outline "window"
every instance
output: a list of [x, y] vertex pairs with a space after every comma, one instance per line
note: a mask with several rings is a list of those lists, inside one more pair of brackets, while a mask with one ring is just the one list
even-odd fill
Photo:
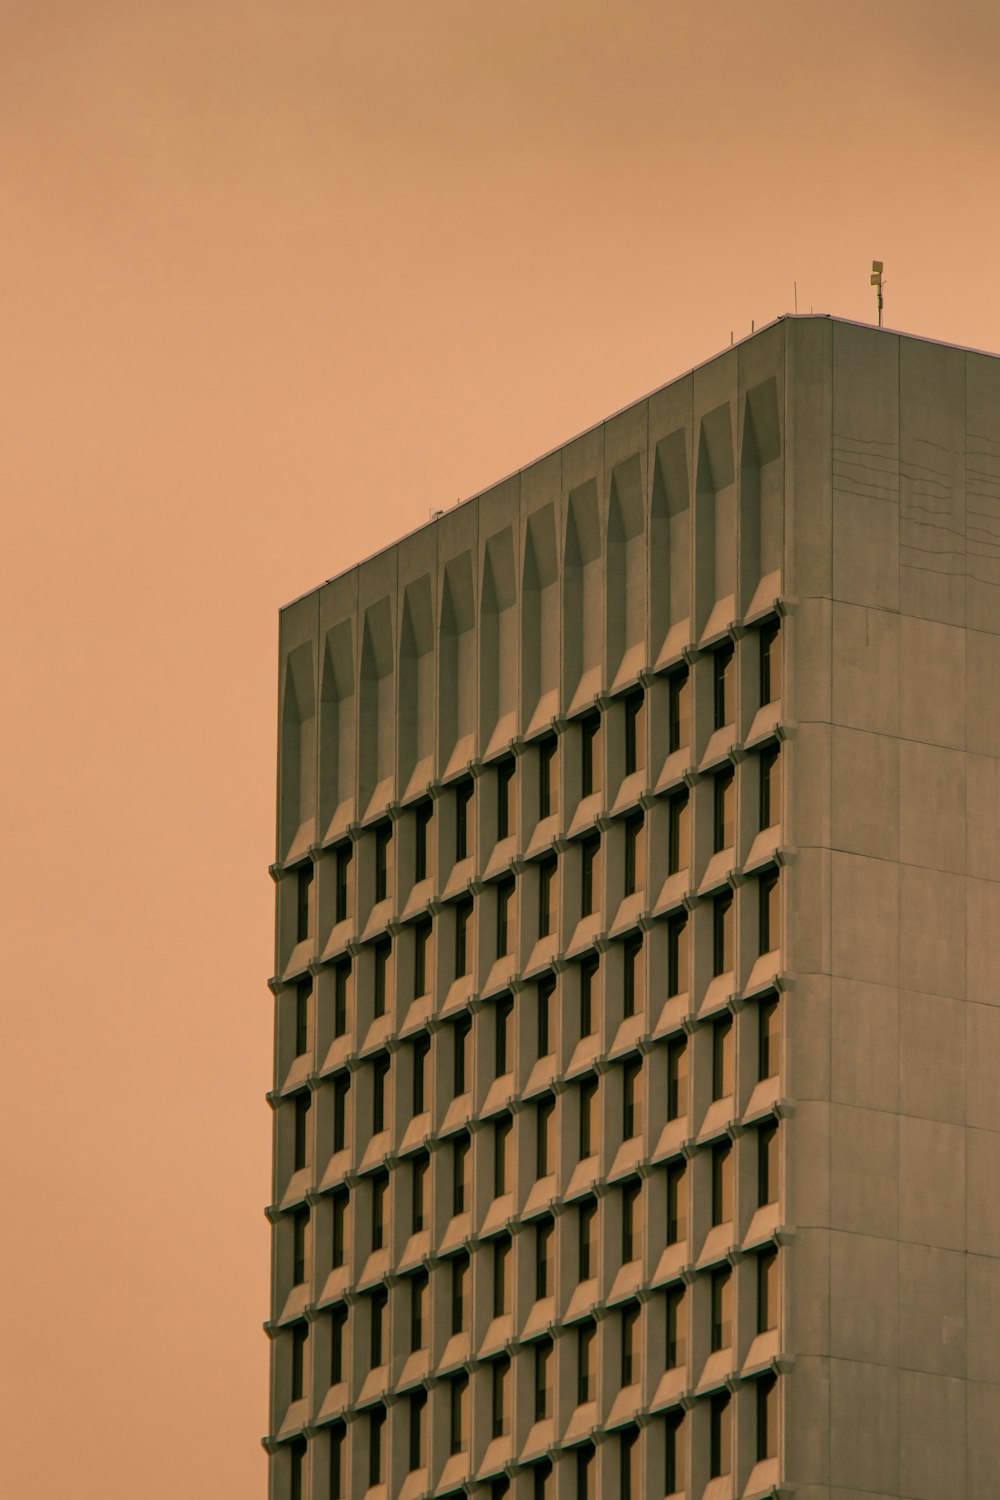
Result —
[[468, 1049], [471, 1030], [471, 1016], [465, 1015], [454, 1023], [452, 1028], [453, 1046], [453, 1094], [457, 1099], [468, 1091]]
[[712, 658], [713, 668], [713, 729], [718, 730], [732, 723], [735, 717], [734, 692], [733, 646], [729, 644], [715, 651]]
[[470, 815], [470, 806], [473, 795], [473, 783], [471, 779], [466, 779], [456, 784], [455, 789], [455, 862], [461, 861], [468, 857], [470, 850], [469, 829]]
[[768, 829], [780, 821], [781, 811], [781, 767], [778, 748], [774, 746], [761, 752], [758, 763], [759, 771], [759, 830]]
[[714, 776], [713, 852], [718, 852], [732, 848], [734, 844], [734, 831], [735, 791], [733, 770], [729, 768], [718, 773]]
[[333, 1086], [333, 1152], [337, 1153], [346, 1149], [348, 1142], [348, 1120], [347, 1109], [351, 1083], [350, 1076], [345, 1071], [334, 1075]]
[[454, 903], [454, 978], [459, 978], [469, 973], [469, 931], [472, 915], [472, 899], [466, 899]]
[[424, 1416], [427, 1398], [425, 1390], [415, 1392], [408, 1397], [408, 1467], [411, 1472], [423, 1468], [423, 1438]]
[[577, 1405], [585, 1404], [592, 1399], [592, 1365], [593, 1345], [595, 1329], [593, 1323], [580, 1324], [577, 1330]]
[[688, 988], [688, 948], [686, 928], [687, 924], [686, 914], [679, 914], [669, 918], [667, 932], [668, 961], [667, 966], [668, 996], [686, 992]]
[[385, 1412], [383, 1407], [375, 1407], [370, 1412], [368, 1421], [369, 1451], [369, 1486], [379, 1485], [382, 1480], [382, 1453]]
[[309, 1093], [303, 1092], [295, 1095], [294, 1102], [293, 1170], [298, 1172], [308, 1164], [308, 1129], [311, 1100]]
[[782, 684], [779, 625], [777, 621], [771, 621], [762, 627], [759, 633], [759, 663], [760, 705], [765, 705], [780, 699], [782, 692]]
[[494, 1005], [494, 1049], [495, 1077], [499, 1078], [504, 1076], [510, 1071], [511, 1063], [509, 1052], [510, 1019], [512, 1014], [513, 1004], [509, 997], [505, 997]]
[[430, 801], [422, 801], [415, 807], [414, 870], [414, 882], [419, 883], [427, 878], [429, 869], [429, 833], [434, 807]]
[[451, 1281], [451, 1336], [461, 1333], [465, 1326], [466, 1289], [469, 1270], [469, 1258], [464, 1254], [454, 1258], [450, 1263]]
[[640, 1257], [641, 1247], [641, 1184], [637, 1181], [630, 1181], [624, 1185], [621, 1191], [621, 1256], [622, 1264], [627, 1264]]
[[310, 935], [311, 890], [313, 879], [313, 869], [311, 864], [297, 868], [295, 875], [296, 921], [296, 942], [305, 941]]
[[621, 1314], [620, 1337], [620, 1385], [625, 1388], [635, 1383], [639, 1378], [640, 1361], [639, 1342], [639, 1306], [633, 1303], [623, 1307]]
[[555, 988], [555, 979], [550, 975], [538, 982], [536, 989], [536, 1000], [537, 1006], [536, 1017], [537, 1056], [540, 1059], [549, 1055], [552, 1050], [551, 1037], [551, 1022], [552, 1000]]
[[581, 1283], [592, 1278], [596, 1273], [595, 1244], [597, 1205], [591, 1198], [580, 1204], [577, 1210], [578, 1278]]
[[466, 1209], [468, 1160], [469, 1154], [469, 1141], [467, 1136], [461, 1135], [454, 1139], [452, 1147], [452, 1214], [457, 1215], [464, 1213]]
[[580, 720], [581, 730], [581, 797], [588, 797], [601, 787], [600, 742], [601, 719], [599, 713], [593, 713]]
[[349, 1190], [339, 1190], [332, 1195], [332, 1267], [336, 1269], [346, 1265], [346, 1237]]
[[756, 1272], [757, 1294], [757, 1317], [756, 1332], [761, 1333], [769, 1331], [777, 1326], [778, 1297], [777, 1278], [778, 1254], [774, 1248], [765, 1251], [758, 1255]]
[[292, 1327], [292, 1346], [291, 1401], [302, 1400], [305, 1390], [306, 1357], [308, 1338], [308, 1325], [304, 1322], [297, 1322]]
[[619, 1494], [621, 1500], [641, 1500], [640, 1487], [638, 1433], [636, 1428], [629, 1427], [622, 1430], [618, 1440]]
[[426, 1226], [426, 1200], [429, 1160], [426, 1154], [422, 1153], [412, 1157], [410, 1169], [411, 1173], [411, 1233], [415, 1234], [423, 1231]]
[[349, 875], [352, 858], [352, 849], [350, 843], [344, 843], [337, 846], [334, 856], [335, 866], [335, 923], [340, 923], [349, 917]]
[[370, 1346], [369, 1355], [371, 1368], [378, 1368], [384, 1363], [386, 1352], [385, 1327], [388, 1294], [385, 1288], [379, 1288], [369, 1298], [370, 1330]]
[[643, 1105], [642, 1084], [642, 1064], [639, 1059], [625, 1064], [622, 1070], [622, 1139], [628, 1140], [641, 1134]]
[[298, 981], [295, 987], [295, 1056], [303, 1056], [309, 1049], [309, 1026], [312, 996], [312, 980]]
[[310, 1210], [306, 1207], [299, 1207], [292, 1212], [292, 1279], [293, 1285], [302, 1284], [307, 1279], [308, 1263], [308, 1245], [310, 1221]]
[[329, 1462], [330, 1500], [344, 1500], [343, 1477], [343, 1456], [345, 1436], [345, 1426], [343, 1422], [337, 1422], [329, 1426]]
[[532, 1484], [531, 1500], [550, 1500], [550, 1487], [549, 1482], [552, 1470], [551, 1464], [547, 1459], [531, 1468]]
[[687, 1233], [686, 1218], [686, 1180], [684, 1163], [679, 1161], [670, 1164], [667, 1169], [666, 1193], [667, 1205], [666, 1244], [672, 1245], [685, 1238]]
[[759, 1379], [756, 1383], [756, 1458], [758, 1462], [777, 1456], [777, 1385], [775, 1376], [771, 1375]]
[[496, 915], [496, 939], [495, 958], [499, 960], [510, 952], [510, 914], [511, 904], [514, 893], [514, 878], [506, 878], [497, 882], [495, 889]]
[[575, 1500], [592, 1500], [590, 1480], [593, 1464], [594, 1451], [592, 1445], [588, 1444], [576, 1450], [576, 1493]]
[[684, 1364], [686, 1359], [687, 1307], [684, 1286], [672, 1286], [667, 1292], [665, 1301], [666, 1331], [665, 1345], [666, 1369], [672, 1369]]
[[374, 899], [377, 904], [388, 897], [388, 869], [389, 849], [392, 838], [392, 825], [387, 822], [378, 825], [375, 830], [375, 881]]
[[593, 1034], [595, 1030], [594, 1003], [594, 994], [599, 967], [599, 960], [596, 953], [584, 959], [579, 965], [580, 995], [580, 1037], [585, 1037]]
[[412, 1065], [413, 1069], [412, 1114], [417, 1116], [425, 1112], [428, 1106], [427, 1093], [427, 1064], [431, 1043], [429, 1035], [421, 1034], [412, 1045]]
[[343, 959], [334, 966], [334, 1035], [340, 1037], [346, 1034], [348, 1027], [348, 992], [352, 968], [351, 959]]
[[727, 1015], [714, 1021], [711, 1026], [712, 1050], [712, 1101], [728, 1097], [733, 1093], [734, 1083], [734, 1038], [731, 1018]]
[[428, 917], [413, 924], [414, 959], [412, 999], [416, 1000], [428, 993], [428, 954], [432, 931], [432, 923]]
[[669, 1412], [664, 1419], [664, 1458], [665, 1466], [664, 1475], [665, 1495], [671, 1495], [683, 1491], [685, 1468], [684, 1438], [685, 1430], [682, 1411]]
[[512, 834], [512, 786], [516, 764], [512, 758], [505, 758], [496, 765], [496, 783], [497, 841], [504, 840]]
[[629, 816], [625, 821], [624, 881], [624, 895], [628, 896], [636, 892], [644, 882], [644, 819], [642, 814]]
[[719, 1392], [710, 1397], [709, 1418], [709, 1478], [716, 1478], [731, 1472], [731, 1437], [730, 1398], [728, 1392]]
[[711, 1302], [710, 1351], [714, 1353], [731, 1345], [732, 1335], [731, 1310], [731, 1273], [727, 1268], [712, 1272], [710, 1288]]
[[668, 685], [668, 748], [670, 753], [686, 747], [690, 744], [690, 687], [688, 670], [683, 668], [670, 674]]
[[372, 1134], [379, 1134], [386, 1129], [386, 1113], [385, 1109], [386, 1093], [386, 1084], [389, 1072], [390, 1062], [388, 1055], [382, 1054], [374, 1060], [372, 1067]]
[[688, 1056], [687, 1043], [685, 1037], [678, 1037], [670, 1041], [667, 1048], [667, 1120], [671, 1121], [686, 1116], [688, 1107]]
[[535, 1300], [541, 1300], [549, 1296], [552, 1290], [550, 1260], [553, 1229], [552, 1220], [547, 1218], [537, 1221], [534, 1227], [535, 1274]]
[[597, 1135], [597, 1096], [598, 1086], [596, 1078], [586, 1080], [579, 1087], [578, 1095], [579, 1101], [579, 1152], [581, 1160], [588, 1158], [595, 1152]]
[[540, 821], [550, 816], [554, 809], [553, 791], [554, 787], [554, 765], [557, 746], [557, 741], [553, 735], [540, 741], [538, 745], [538, 820]]
[[758, 953], [762, 955], [777, 949], [780, 929], [780, 908], [779, 879], [777, 870], [770, 870], [758, 879]]
[[551, 1409], [551, 1381], [552, 1341], [544, 1338], [533, 1345], [533, 1420], [537, 1422], [545, 1420], [549, 1417]]
[[732, 971], [734, 964], [734, 925], [731, 892], [726, 892], [715, 897], [713, 903], [713, 975], [717, 976]]
[[494, 1122], [493, 1129], [493, 1154], [494, 1160], [493, 1191], [494, 1197], [503, 1197], [508, 1190], [509, 1166], [508, 1156], [511, 1144], [512, 1122], [510, 1116], [504, 1115]]
[[450, 1386], [449, 1449], [451, 1456], [461, 1452], [467, 1447], [465, 1425], [465, 1411], [468, 1380], [465, 1375], [451, 1379]]
[[712, 1194], [711, 1207], [713, 1227], [731, 1221], [733, 1216], [733, 1180], [731, 1150], [729, 1142], [721, 1142], [712, 1147], [711, 1156], [711, 1180]]
[[775, 1076], [778, 1070], [779, 1060], [779, 1026], [778, 1003], [776, 996], [767, 996], [759, 1002], [757, 1015], [758, 1035], [758, 1081]]
[[421, 1272], [410, 1278], [410, 1351], [415, 1352], [423, 1348], [428, 1284], [427, 1272]]
[[757, 1133], [757, 1206], [761, 1207], [776, 1200], [778, 1187], [778, 1133], [777, 1124], [772, 1121], [760, 1127]]
[[580, 913], [581, 918], [591, 915], [597, 908], [600, 878], [600, 836], [593, 836], [581, 841], [581, 890]]
[[555, 1168], [553, 1147], [555, 1102], [551, 1096], [546, 1096], [535, 1106], [536, 1179], [541, 1179], [549, 1175]]
[[509, 1382], [510, 1360], [505, 1358], [493, 1361], [491, 1368], [491, 1437], [495, 1439], [504, 1435], [507, 1429], [507, 1393]]
[[384, 1016], [386, 1011], [387, 983], [391, 946], [389, 940], [383, 940], [374, 945], [373, 955], [374, 965], [373, 988], [373, 1013], [376, 1018]]
[[493, 1272], [493, 1317], [504, 1316], [508, 1312], [510, 1291], [509, 1282], [511, 1267], [511, 1242], [509, 1236], [503, 1236], [493, 1241], [492, 1248]]
[[303, 1500], [304, 1494], [304, 1475], [307, 1450], [307, 1441], [302, 1438], [296, 1438], [288, 1445], [290, 1458], [290, 1500]]
[[557, 864], [556, 858], [552, 857], [539, 861], [537, 868], [538, 874], [538, 937], [542, 938], [552, 933], [554, 926], [554, 893]]
[[690, 814], [688, 793], [677, 793], [668, 800], [668, 874], [673, 875], [690, 866]]
[[348, 1316], [348, 1309], [341, 1304], [332, 1311], [330, 1322], [330, 1384], [335, 1385], [340, 1384], [346, 1377], [344, 1357]]
[[628, 694], [624, 701], [624, 772], [627, 777], [645, 766], [644, 719], [644, 696], [641, 690]]
[[626, 1019], [636, 1014], [639, 985], [638, 981], [643, 949], [642, 936], [637, 934], [626, 939], [622, 946], [623, 980], [622, 992], [623, 1000], [623, 1015]]
[[371, 1186], [372, 1220], [371, 1249], [373, 1253], [382, 1250], [385, 1246], [385, 1215], [388, 1186], [388, 1173], [379, 1172], [372, 1175]]

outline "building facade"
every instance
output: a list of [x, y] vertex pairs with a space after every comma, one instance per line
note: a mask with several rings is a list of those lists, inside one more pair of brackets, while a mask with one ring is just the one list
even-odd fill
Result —
[[281, 617], [275, 1029], [270, 1451], [270, 1500], [647, 1500], [790, 1496], [803, 1500], [997, 1500], [1000, 1483], [1000, 359], [834, 320], [787, 317], [287, 607]]

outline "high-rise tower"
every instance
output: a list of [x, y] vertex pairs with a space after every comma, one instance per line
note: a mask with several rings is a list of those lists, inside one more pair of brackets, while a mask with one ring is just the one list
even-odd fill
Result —
[[722, 1500], [779, 1495], [805, 1500], [997, 1500], [1000, 1466], [1000, 359], [825, 318], [783, 319], [287, 607], [282, 614], [275, 1000], [271, 1500], [500, 1500]]

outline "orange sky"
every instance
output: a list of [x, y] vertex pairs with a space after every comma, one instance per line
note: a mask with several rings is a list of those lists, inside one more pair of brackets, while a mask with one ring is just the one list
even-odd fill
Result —
[[3, 1010], [5, 1231], [0, 1492], [24, 1500], [263, 1499], [268, 1265], [270, 998], [276, 610], [280, 604], [695, 363], [793, 305], [871, 319], [870, 258], [885, 259], [887, 323], [916, 333], [1000, 351], [998, 152], [1000, 11], [994, 0], [755, 0], [45, 0], [0, 0], [0, 257], [3, 261], [2, 445], [7, 979]]

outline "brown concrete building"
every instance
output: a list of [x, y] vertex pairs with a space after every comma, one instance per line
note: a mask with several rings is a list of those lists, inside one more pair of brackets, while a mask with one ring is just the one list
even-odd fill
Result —
[[732, 1500], [777, 1495], [804, 1500], [997, 1500], [1000, 1473], [1000, 359], [826, 318], [785, 318], [294, 603], [282, 612], [274, 1113], [271, 1500], [500, 1500]]

